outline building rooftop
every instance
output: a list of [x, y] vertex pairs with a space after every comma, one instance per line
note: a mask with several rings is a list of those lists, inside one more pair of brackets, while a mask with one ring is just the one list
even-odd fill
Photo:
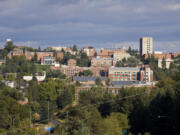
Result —
[[105, 77], [96, 77], [92, 76], [94, 77], [90, 76], [74, 76], [73, 79], [75, 81], [85, 82], [90, 81], [94, 81], [98, 78], [102, 79], [100, 80], [103, 81], [105, 80]]
[[133, 70], [139, 71], [141, 69], [137, 67], [111, 67], [108, 69], [112, 71], [113, 70], [120, 70], [133, 71], [131, 70], [135, 71]]
[[113, 81], [112, 84], [114, 86], [124, 86], [128, 85], [139, 84], [139, 82], [137, 81]]

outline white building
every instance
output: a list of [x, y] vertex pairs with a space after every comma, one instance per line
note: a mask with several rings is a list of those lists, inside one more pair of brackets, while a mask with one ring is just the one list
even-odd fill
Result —
[[66, 50], [67, 47], [61, 46], [54, 46], [49, 48], [53, 49], [51, 50], [59, 51]]

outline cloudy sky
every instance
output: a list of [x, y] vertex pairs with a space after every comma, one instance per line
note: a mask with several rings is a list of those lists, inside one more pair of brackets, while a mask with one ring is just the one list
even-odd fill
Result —
[[11, 38], [16, 44], [25, 44], [35, 46], [42, 45], [40, 46], [55, 45], [69, 45], [76, 44], [80, 46], [87, 45], [91, 45], [96, 47], [122, 46], [126, 47], [130, 45], [137, 47], [138, 45], [139, 38], [143, 36], [153, 36], [155, 43], [155, 47], [157, 50], [168, 48], [174, 50], [180, 49], [180, 0], [0, 0], [0, 41], [1, 47], [7, 38]]

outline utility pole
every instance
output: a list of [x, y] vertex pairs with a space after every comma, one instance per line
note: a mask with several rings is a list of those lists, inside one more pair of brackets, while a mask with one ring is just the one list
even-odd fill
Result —
[[49, 123], [49, 100], [48, 102], [48, 125]]
[[32, 120], [31, 113], [31, 107], [30, 110], [30, 129], [31, 127], [31, 118]]
[[66, 113], [67, 121], [68, 121], [69, 114], [68, 110]]

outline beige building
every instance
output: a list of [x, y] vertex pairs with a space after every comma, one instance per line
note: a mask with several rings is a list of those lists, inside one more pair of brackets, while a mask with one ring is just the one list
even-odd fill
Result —
[[113, 59], [111, 58], [101, 58], [97, 57], [99, 58], [93, 58], [91, 61], [91, 66], [94, 67], [111, 67], [112, 65]]
[[[171, 62], [173, 62], [173, 60], [168, 58], [169, 59], [165, 59], [166, 67], [166, 69], [169, 69], [170, 67]], [[162, 63], [163, 59], [158, 59], [158, 67], [161, 68], [162, 68]]]
[[116, 65], [117, 62], [122, 60], [124, 58], [128, 59], [128, 58], [132, 56], [128, 53], [127, 53], [125, 49], [121, 48], [120, 51], [116, 52], [114, 52], [113, 57], [113, 65]]
[[151, 37], [143, 37], [141, 38], [140, 39], [140, 55], [143, 56], [145, 54], [152, 54], [153, 52], [153, 38]]

